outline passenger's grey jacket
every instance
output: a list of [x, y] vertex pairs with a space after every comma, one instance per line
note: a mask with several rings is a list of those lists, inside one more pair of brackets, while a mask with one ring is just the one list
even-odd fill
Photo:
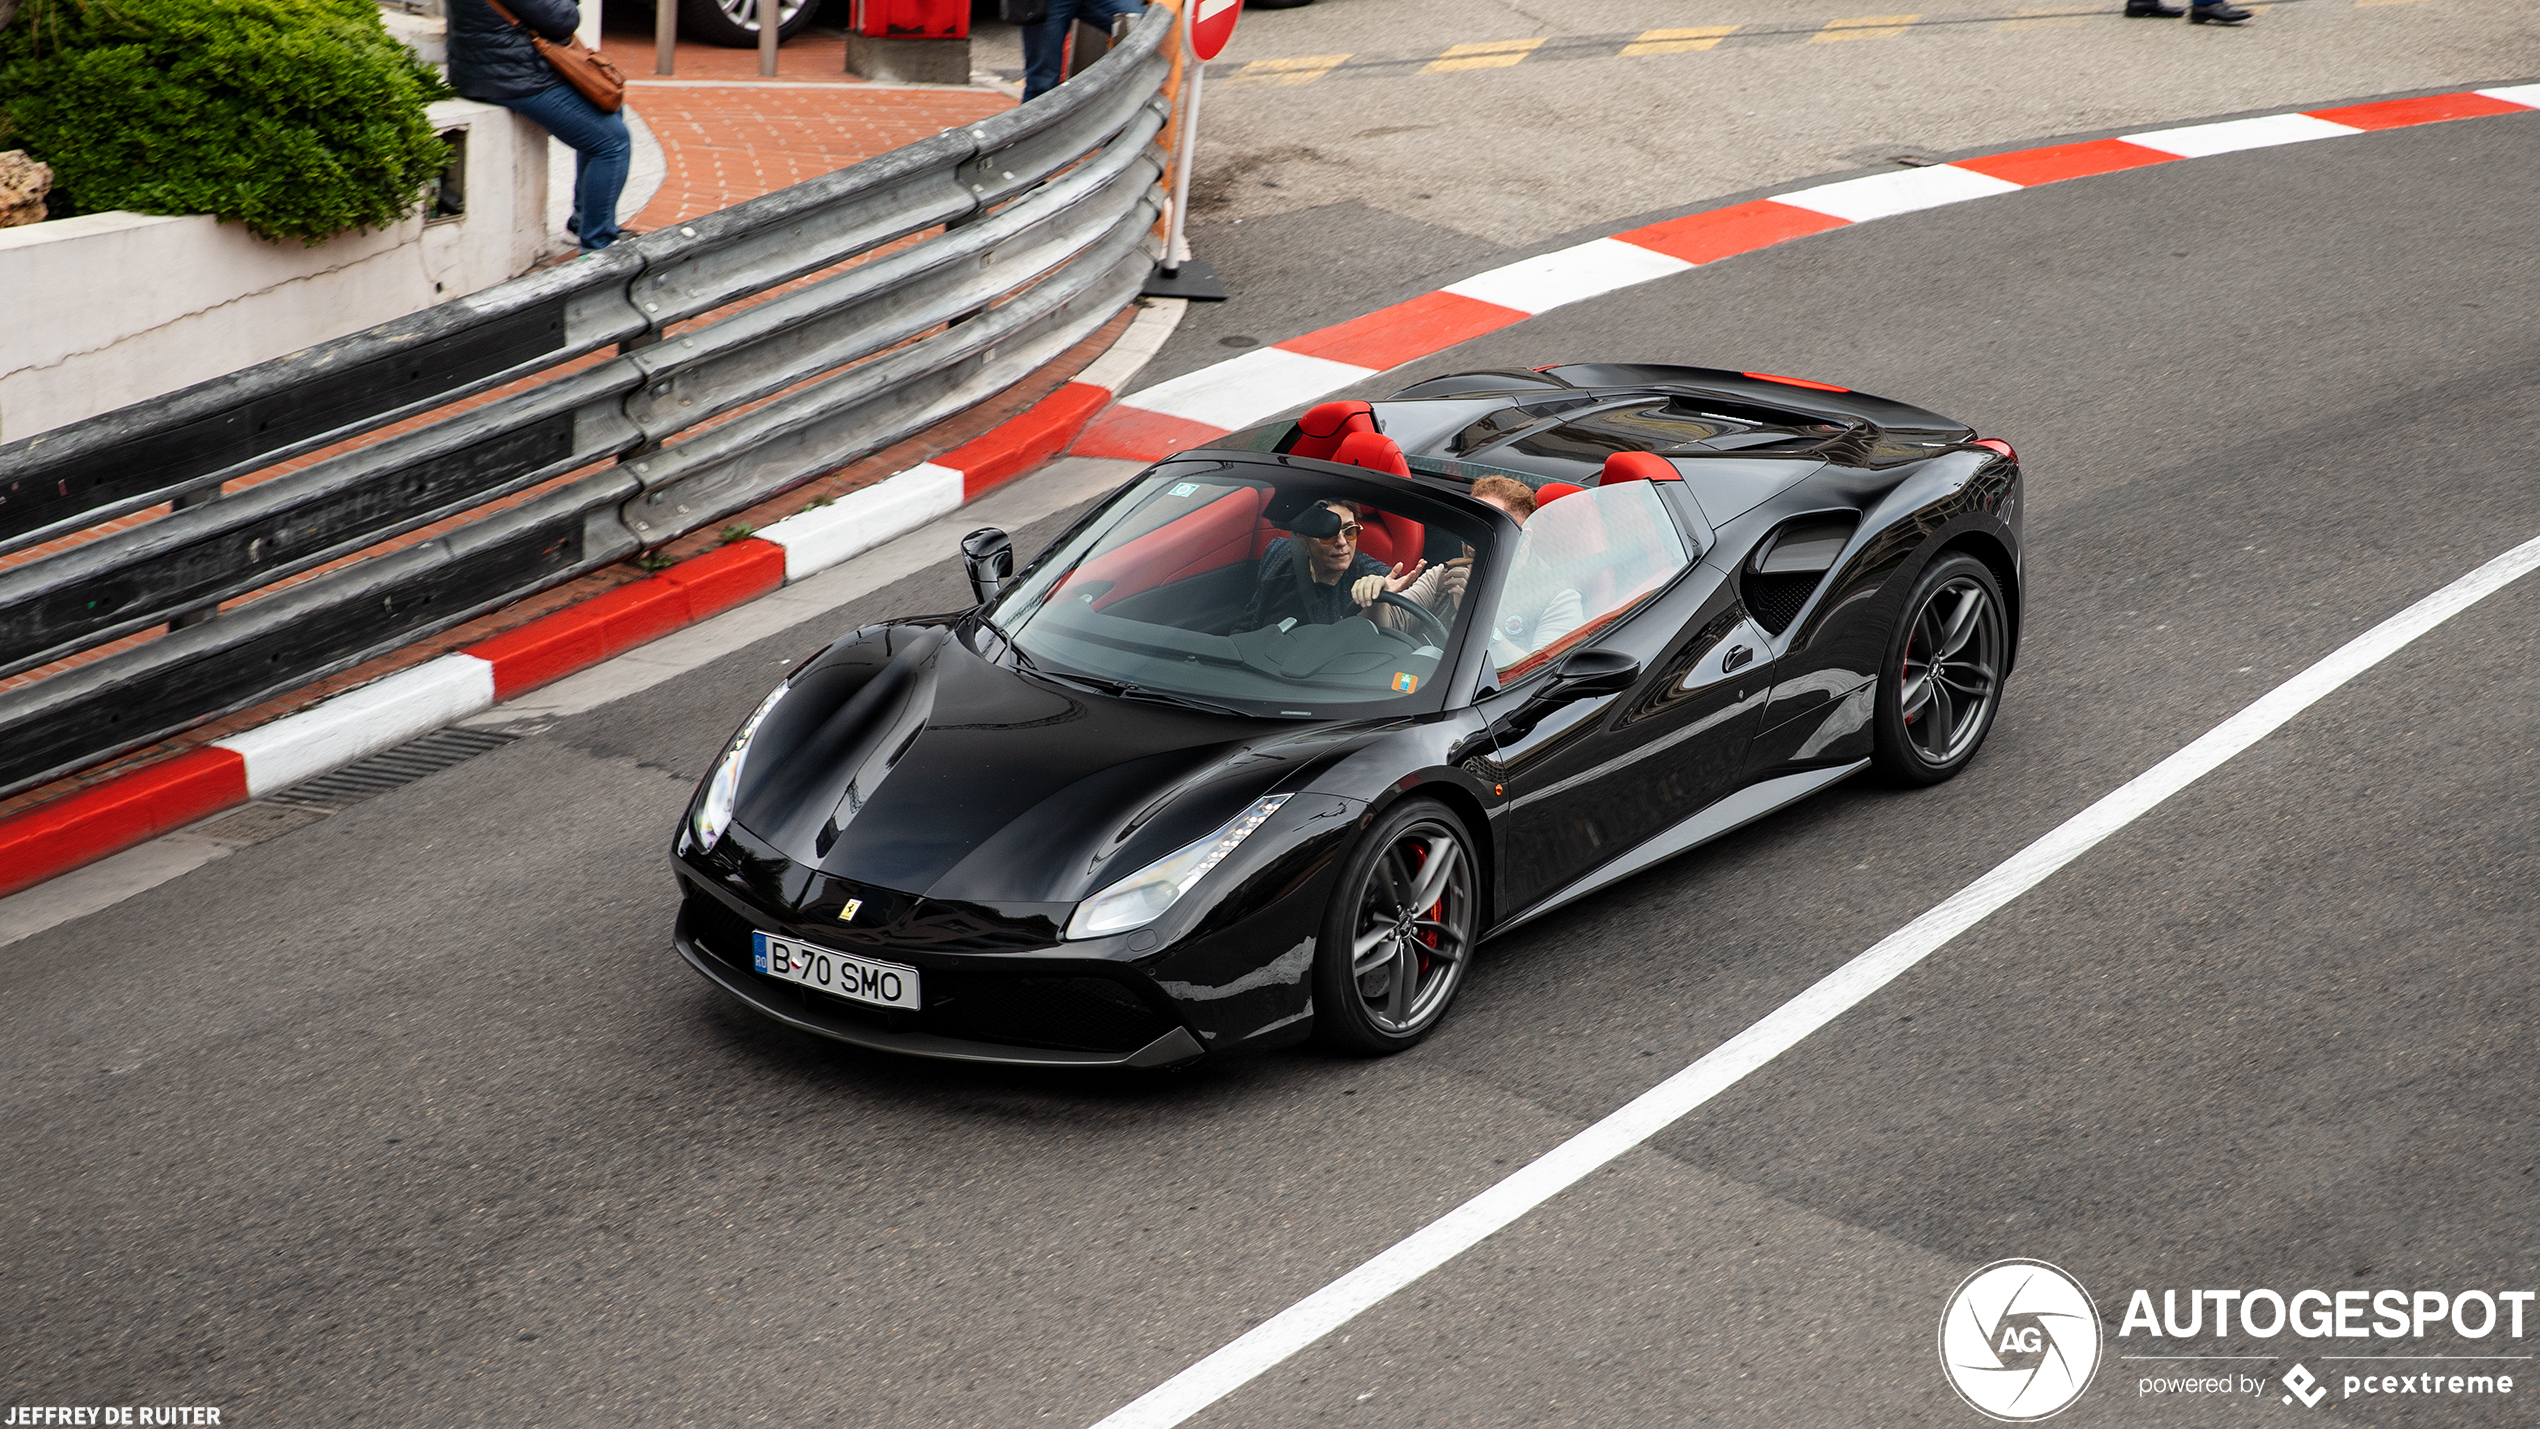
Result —
[[[563, 81], [539, 55], [527, 35], [495, 13], [485, 0], [445, 0], [450, 85], [463, 98], [487, 102], [526, 98]], [[512, 15], [550, 40], [561, 42], [574, 35], [580, 16], [575, 0], [502, 0]]]

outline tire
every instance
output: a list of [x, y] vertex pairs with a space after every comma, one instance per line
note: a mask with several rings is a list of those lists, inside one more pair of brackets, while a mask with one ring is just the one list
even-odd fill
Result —
[[1433, 799], [1407, 799], [1386, 815], [1358, 845], [1345, 866], [1324, 920], [1314, 968], [1315, 1034], [1328, 1044], [1364, 1056], [1390, 1055], [1418, 1044], [1440, 1023], [1459, 988], [1477, 940], [1479, 878], [1470, 837], [1461, 820]]
[[[681, 0], [678, 21], [680, 38], [734, 48], [755, 48], [758, 43], [758, 0]], [[779, 43], [797, 35], [812, 24], [820, 8], [820, 0], [779, 0]]]
[[2003, 671], [2009, 650], [2007, 609], [1994, 573], [1982, 560], [1962, 553], [1939, 558], [1917, 581], [1891, 643], [1876, 691], [1874, 764], [1886, 778], [1907, 786], [1928, 786], [1952, 778], [1971, 761], [1992, 727], [1999, 708]]

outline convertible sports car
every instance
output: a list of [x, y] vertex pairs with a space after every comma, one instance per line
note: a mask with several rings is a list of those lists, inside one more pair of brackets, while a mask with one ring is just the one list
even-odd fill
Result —
[[1160, 462], [1094, 509], [1018, 575], [1004, 533], [980, 530], [962, 543], [977, 609], [857, 629], [801, 663], [735, 732], [675, 835], [679, 952], [714, 984], [779, 1022], [870, 1048], [1007, 1063], [1158, 1066], [1316, 1035], [1362, 1053], [1388, 1053], [1421, 1041], [1448, 1011], [1481, 942], [1868, 767], [1909, 785], [1952, 777], [1986, 738], [2016, 652], [2022, 589], [2018, 463], [2011, 446], [1916, 407], [1796, 379], [1675, 366], [1577, 365], [1436, 377], [1379, 402], [1334, 402]]

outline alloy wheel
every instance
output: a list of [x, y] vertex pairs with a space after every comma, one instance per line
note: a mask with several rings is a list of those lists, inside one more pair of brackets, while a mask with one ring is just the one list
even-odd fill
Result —
[[[736, 26], [753, 34], [758, 32], [760, 9], [758, 0], [716, 0], [718, 7]], [[779, 0], [779, 28], [781, 32], [792, 23], [797, 15], [815, 0]]]
[[1964, 756], [1985, 733], [1998, 698], [2005, 641], [2002, 611], [1990, 592], [1974, 577], [1962, 574], [1933, 590], [1912, 622], [1901, 672], [1898, 705], [1909, 746], [1929, 766], [1946, 766]]
[[1423, 819], [1399, 831], [1370, 869], [1353, 923], [1351, 979], [1369, 1023], [1391, 1036], [1413, 1036], [1437, 1018], [1451, 999], [1471, 953], [1476, 910], [1473, 863], [1456, 834], [1435, 819]]

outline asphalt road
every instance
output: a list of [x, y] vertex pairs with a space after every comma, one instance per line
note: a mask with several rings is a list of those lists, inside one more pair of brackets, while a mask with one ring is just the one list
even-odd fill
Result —
[[[670, 825], [720, 740], [792, 658], [850, 623], [959, 603], [952, 568], [4, 948], [0, 1070], [0, 1362], [9, 1402], [220, 1404], [223, 1424], [1088, 1424], [1604, 1115], [2348, 638], [2540, 530], [2535, 115], [2468, 121], [2155, 167], [1855, 226], [1558, 311], [1422, 365], [1424, 371], [1610, 356], [1805, 373], [1930, 405], [2018, 443], [2030, 476], [2031, 607], [2001, 726], [1959, 781], [1911, 795], [1851, 784], [1491, 944], [1445, 1030], [1416, 1052], [1374, 1063], [1300, 1049], [1168, 1075], [1065, 1077], [894, 1061], [788, 1034], [730, 1005], [668, 949]], [[2534, 1288], [2535, 1111], [2536, 584], [2526, 580], [2452, 620], [2087, 855], [1714, 1103], [1195, 1419], [1194, 1424], [1971, 1424], [1931, 1352], [1943, 1299], [1978, 1264], [2033, 1255], [2075, 1271], [2112, 1321], [2130, 1287]], [[2271, 1399], [2139, 1401], [2133, 1366], [2113, 1361], [2063, 1423], [2199, 1424], [2294, 1412]], [[2332, 1400], [2315, 1413], [2360, 1423], [2529, 1423], [2521, 1393], [2498, 1401]]]
[[[1694, 208], [1888, 167], [1900, 156], [1929, 159], [2394, 94], [2514, 83], [2540, 72], [2540, 17], [2526, 0], [2257, 0], [2240, 28], [2126, 19], [2119, 0], [1930, 0], [1915, 12], [1853, 0], [1320, 0], [1304, 8], [1247, 12], [1206, 87], [1188, 241], [1225, 276], [1233, 302], [1195, 306], [1146, 377], [1158, 381], [1222, 358], [1228, 347], [1273, 343], [1510, 261]], [[1703, 38], [1639, 45], [1637, 36], [1661, 28]], [[1451, 58], [1450, 46], [1524, 46], [1533, 48]]]

